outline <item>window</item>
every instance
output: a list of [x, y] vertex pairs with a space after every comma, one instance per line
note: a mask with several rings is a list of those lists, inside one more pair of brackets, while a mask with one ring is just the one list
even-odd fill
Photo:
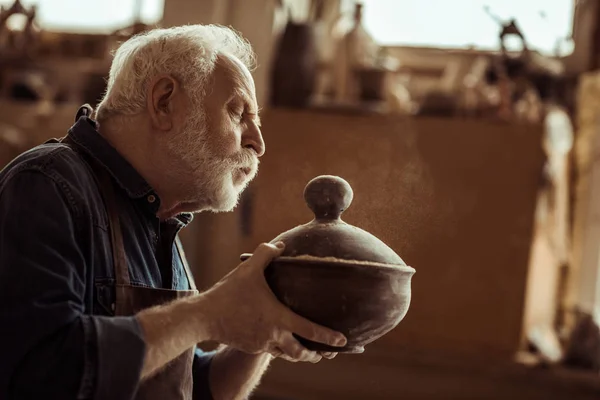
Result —
[[[450, 48], [467, 48], [471, 46], [483, 50], [499, 50], [499, 38], [500, 26], [486, 12], [484, 7], [488, 6], [490, 11], [504, 22], [515, 18], [531, 49], [547, 55], [554, 54], [558, 39], [570, 38], [575, 0], [394, 0], [360, 0], [364, 5], [363, 19], [365, 27], [379, 44]], [[573, 51], [571, 41], [564, 42], [559, 55], [568, 55]]]
[[[165, 0], [21, 0], [21, 4], [27, 8], [35, 3], [39, 6], [36, 18], [40, 27], [49, 30], [71, 32], [108, 33], [131, 24], [135, 20], [136, 8], [138, 2], [141, 9], [141, 19], [143, 23], [152, 24], [158, 22], [162, 17]], [[0, 5], [7, 7], [13, 4], [15, 0], [0, 0]]]

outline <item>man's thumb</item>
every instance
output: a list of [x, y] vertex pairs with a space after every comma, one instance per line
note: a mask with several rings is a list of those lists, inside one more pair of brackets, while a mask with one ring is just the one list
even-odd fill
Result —
[[256, 249], [254, 253], [249, 260], [254, 267], [263, 269], [267, 267], [272, 260], [282, 254], [285, 248], [285, 244], [282, 242], [278, 242], [274, 244], [268, 243], [263, 243], [259, 245]]

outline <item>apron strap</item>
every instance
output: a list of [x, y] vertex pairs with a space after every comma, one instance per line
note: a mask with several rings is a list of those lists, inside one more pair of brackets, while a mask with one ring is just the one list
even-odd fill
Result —
[[100, 174], [102, 191], [105, 195], [107, 206], [111, 236], [111, 243], [113, 250], [113, 263], [115, 270], [116, 281], [117, 285], [130, 285], [130, 279], [128, 266], [125, 254], [125, 249], [123, 241], [121, 226], [116, 201], [113, 184], [109, 175], [103, 168], [95, 168], [96, 170], [101, 169]]
[[177, 235], [175, 239], [176, 247], [185, 270], [186, 276], [188, 280], [190, 288], [190, 290], [197, 290], [197, 289], [194, 278], [192, 274], [180, 240], [179, 236]]
[[[120, 220], [114, 191], [114, 187], [108, 172], [98, 164], [98, 162], [91, 157], [84, 157], [87, 161], [100, 188], [100, 193], [104, 200], [109, 220], [114, 271], [117, 285], [130, 285], [130, 279], [128, 266], [125, 255], [125, 248], [123, 242]], [[71, 145], [77, 149], [78, 144], [68, 135], [63, 138], [60, 141]]]

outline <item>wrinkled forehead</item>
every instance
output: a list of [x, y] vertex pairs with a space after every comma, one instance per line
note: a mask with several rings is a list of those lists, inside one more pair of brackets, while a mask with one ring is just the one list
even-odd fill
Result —
[[248, 69], [240, 60], [235, 57], [227, 55], [220, 55], [217, 64], [216, 71], [215, 69], [216, 80], [222, 79], [224, 82], [223, 88], [231, 94], [238, 94], [246, 99], [252, 106], [256, 106], [256, 101], [255, 84], [252, 75]]

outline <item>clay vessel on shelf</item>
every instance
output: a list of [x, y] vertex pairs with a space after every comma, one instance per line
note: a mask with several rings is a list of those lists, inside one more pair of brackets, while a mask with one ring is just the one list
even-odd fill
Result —
[[[406, 264], [393, 250], [375, 236], [341, 220], [340, 216], [349, 206], [353, 198], [352, 188], [345, 180], [336, 176], [324, 175], [315, 178], [308, 183], [304, 191], [304, 199], [316, 217], [311, 221], [287, 231], [274, 238], [271, 242], [283, 241], [286, 245], [283, 254], [272, 261], [265, 271], [265, 277], [271, 289], [280, 301], [298, 314], [316, 323], [344, 333], [348, 340], [345, 347], [331, 347], [296, 336], [301, 343], [312, 350], [352, 353], [361, 353], [366, 345], [378, 339], [397, 326], [407, 313], [411, 298], [411, 279], [416, 270]], [[243, 261], [252, 255], [247, 253], [241, 256]]]

